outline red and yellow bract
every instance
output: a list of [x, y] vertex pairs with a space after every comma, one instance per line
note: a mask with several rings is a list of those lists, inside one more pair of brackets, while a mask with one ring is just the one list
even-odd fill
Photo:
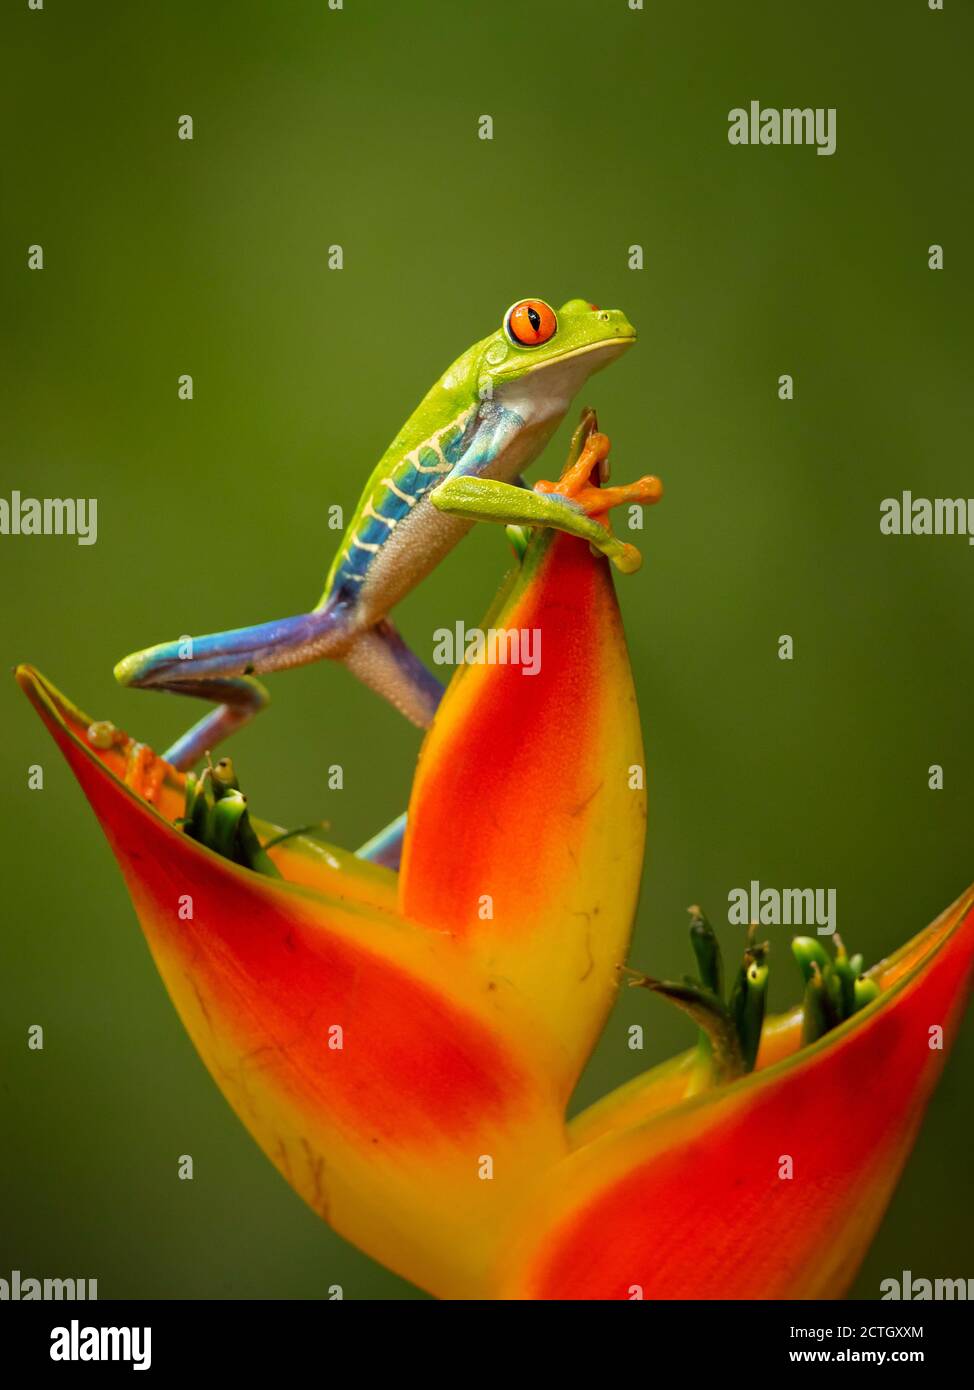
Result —
[[[757, 1071], [741, 1080], [687, 1099], [692, 1053], [656, 1068], [566, 1124], [566, 1103], [611, 1007], [628, 944], [642, 867], [645, 817], [640, 726], [626, 646], [607, 563], [572, 536], [538, 534], [485, 626], [539, 629], [542, 658], [536, 677], [502, 664], [459, 668], [423, 747], [413, 789], [400, 875], [299, 836], [271, 851], [285, 879], [262, 878], [192, 841], [171, 824], [182, 811], [182, 777], [166, 767], [151, 805], [124, 783], [129, 745], [97, 749], [87, 735], [90, 722], [34, 670], [21, 666], [17, 676], [79, 780], [118, 858], [155, 962], [188, 1033], [225, 1097], [283, 1176], [337, 1232], [440, 1298], [822, 1297], [846, 1290], [881, 1218], [915, 1135], [970, 986], [974, 945], [974, 891], [874, 973], [883, 990], [875, 1002], [810, 1048], [800, 1049], [800, 1012], [766, 1022]], [[944, 1028], [945, 1050], [928, 1045], [932, 1025]], [[792, 1158], [794, 1178], [778, 1177], [784, 1155]]]

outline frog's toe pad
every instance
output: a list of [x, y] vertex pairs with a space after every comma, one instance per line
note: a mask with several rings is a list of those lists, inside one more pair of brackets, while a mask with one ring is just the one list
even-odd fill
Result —
[[634, 544], [618, 541], [614, 541], [614, 548], [605, 551], [612, 563], [622, 574], [632, 574], [639, 570], [642, 564], [642, 554]]

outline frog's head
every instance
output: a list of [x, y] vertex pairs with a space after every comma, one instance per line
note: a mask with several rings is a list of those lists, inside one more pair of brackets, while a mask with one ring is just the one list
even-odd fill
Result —
[[510, 306], [499, 330], [476, 346], [476, 375], [481, 395], [489, 383], [491, 394], [515, 388], [520, 394], [570, 398], [590, 375], [621, 355], [636, 339], [635, 330], [622, 311], [602, 309], [583, 299], [572, 299], [556, 311], [541, 299], [523, 299]]

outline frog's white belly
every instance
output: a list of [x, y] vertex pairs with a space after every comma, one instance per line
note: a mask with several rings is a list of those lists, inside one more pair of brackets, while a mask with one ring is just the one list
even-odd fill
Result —
[[[371, 561], [356, 600], [355, 626], [370, 627], [387, 615], [396, 604], [438, 565], [442, 559], [470, 529], [472, 522], [436, 511], [427, 495], [402, 519]], [[477, 475], [511, 482], [538, 457], [560, 422], [562, 412], [520, 428], [509, 441]]]

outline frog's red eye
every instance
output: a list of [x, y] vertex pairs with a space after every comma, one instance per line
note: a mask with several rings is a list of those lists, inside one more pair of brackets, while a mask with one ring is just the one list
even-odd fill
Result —
[[544, 301], [528, 299], [518, 302], [507, 311], [504, 323], [505, 329], [512, 341], [519, 346], [530, 347], [541, 345], [549, 341], [557, 330], [557, 321], [554, 311]]

